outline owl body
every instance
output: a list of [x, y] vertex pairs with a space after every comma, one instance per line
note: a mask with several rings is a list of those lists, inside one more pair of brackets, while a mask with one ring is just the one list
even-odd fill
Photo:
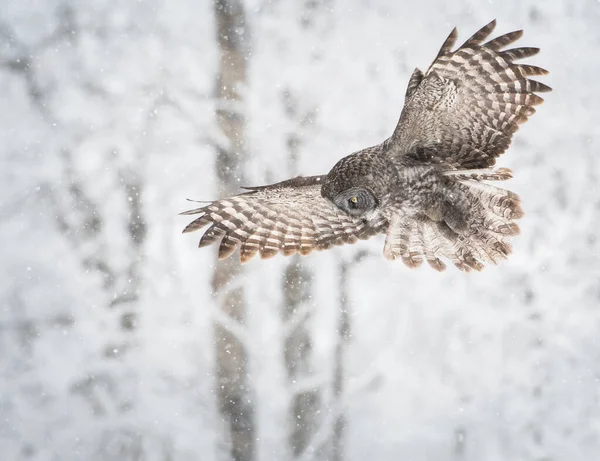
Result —
[[201, 215], [185, 228], [185, 233], [211, 225], [200, 240], [200, 247], [219, 241], [219, 258], [228, 257], [239, 247], [242, 263], [259, 253], [262, 258], [277, 255], [305, 254], [381, 234], [386, 235], [383, 253], [387, 259], [401, 259], [410, 267], [415, 267], [426, 261], [436, 270], [444, 270], [446, 258], [461, 270], [481, 269], [486, 263], [495, 263], [511, 253], [510, 238], [520, 231], [515, 221], [523, 215], [518, 195], [490, 183], [510, 179], [512, 173], [505, 168], [492, 169], [498, 156], [507, 149], [518, 126], [535, 112], [534, 106], [544, 101], [536, 93], [550, 91], [549, 87], [528, 77], [547, 74], [544, 69], [514, 62], [538, 53], [538, 48], [504, 48], [521, 37], [522, 31], [511, 32], [483, 43], [496, 26], [493, 21], [476, 33], [457, 49], [452, 51], [457, 35], [455, 28], [446, 40], [433, 63], [425, 73], [416, 68], [410, 78], [400, 119], [392, 136], [380, 144], [351, 154], [337, 162], [327, 175], [295, 178], [271, 185], [251, 188], [246, 193], [213, 202], [206, 206], [183, 213]]

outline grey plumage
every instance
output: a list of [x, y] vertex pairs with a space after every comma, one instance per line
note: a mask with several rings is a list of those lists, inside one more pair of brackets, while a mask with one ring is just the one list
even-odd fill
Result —
[[267, 186], [252, 188], [246, 193], [214, 202], [183, 214], [201, 214], [183, 232], [193, 231], [211, 225], [200, 240], [200, 247], [219, 241], [219, 258], [227, 258], [239, 247], [241, 260], [245, 262], [258, 253], [263, 258], [278, 254], [305, 254], [385, 233], [384, 256], [389, 259], [401, 259], [410, 267], [416, 267], [425, 260], [438, 271], [446, 267], [441, 258], [447, 258], [462, 270], [481, 269], [484, 264], [506, 258], [511, 251], [508, 239], [520, 232], [515, 220], [523, 216], [518, 195], [486, 182], [511, 179], [510, 169], [491, 169], [497, 158], [507, 149], [518, 126], [535, 112], [534, 106], [544, 101], [536, 93], [550, 91], [549, 87], [528, 77], [547, 74], [544, 69], [529, 65], [515, 64], [515, 60], [532, 56], [540, 50], [533, 48], [502, 49], [522, 36], [522, 31], [512, 32], [483, 43], [496, 26], [494, 20], [476, 33], [456, 50], [452, 51], [457, 35], [455, 28], [446, 40], [433, 63], [425, 73], [415, 68], [408, 85], [403, 111], [393, 135], [382, 144], [359, 151], [340, 160], [326, 176], [300, 177]]

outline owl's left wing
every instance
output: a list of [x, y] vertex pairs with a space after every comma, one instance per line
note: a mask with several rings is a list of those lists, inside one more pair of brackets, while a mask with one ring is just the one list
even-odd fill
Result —
[[521, 31], [511, 32], [485, 42], [497, 24], [494, 20], [477, 32], [456, 50], [452, 50], [457, 38], [456, 28], [447, 38], [434, 61], [425, 74], [416, 69], [411, 78], [406, 92], [405, 105], [394, 133], [389, 141], [390, 154], [398, 157], [407, 156], [424, 162], [440, 162], [454, 169], [471, 169], [488, 168], [494, 165], [496, 158], [507, 149], [515, 132], [535, 111], [534, 107], [544, 101], [536, 94], [552, 90], [547, 86], [529, 77], [548, 74], [546, 70], [532, 65], [519, 64], [515, 61], [535, 55], [540, 49], [527, 47], [503, 49], [523, 36]]
[[369, 221], [350, 216], [338, 208], [328, 200], [321, 196], [321, 186], [324, 176], [295, 178], [272, 185], [252, 188], [246, 193], [213, 202], [203, 207], [181, 213], [185, 215], [201, 214], [182, 231], [192, 232], [210, 225], [201, 238], [198, 247], [203, 247], [220, 241], [218, 255], [220, 260], [231, 256], [240, 246], [240, 260], [244, 263], [258, 253], [264, 259], [280, 253], [287, 255], [298, 253], [305, 255], [315, 250], [324, 250], [336, 245], [355, 242], [385, 231], [387, 222], [384, 217]]

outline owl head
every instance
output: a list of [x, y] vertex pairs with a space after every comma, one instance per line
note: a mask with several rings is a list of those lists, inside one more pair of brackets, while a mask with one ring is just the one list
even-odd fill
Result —
[[397, 176], [393, 174], [392, 166], [385, 156], [378, 156], [369, 152], [361, 151], [342, 159], [333, 167], [324, 180], [321, 192], [322, 196], [330, 200], [339, 208], [352, 216], [366, 216], [381, 206]]

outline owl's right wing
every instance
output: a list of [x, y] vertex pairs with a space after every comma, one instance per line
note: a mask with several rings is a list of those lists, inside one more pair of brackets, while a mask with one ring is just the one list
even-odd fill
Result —
[[218, 255], [220, 260], [231, 256], [240, 246], [240, 260], [244, 263], [258, 253], [264, 259], [280, 253], [287, 255], [298, 253], [305, 255], [315, 250], [321, 250], [367, 238], [385, 231], [388, 222], [383, 217], [368, 221], [350, 216], [321, 195], [321, 187], [324, 176], [295, 178], [272, 185], [252, 188], [246, 193], [213, 202], [203, 207], [181, 213], [185, 215], [201, 214], [182, 231], [192, 232], [210, 225], [201, 238], [198, 247], [203, 247], [220, 241]]
[[456, 50], [452, 51], [457, 35], [456, 28], [447, 38], [434, 61], [425, 74], [416, 69], [410, 80], [406, 94], [405, 105], [394, 133], [388, 142], [390, 154], [397, 157], [407, 156], [419, 161], [441, 163], [453, 169], [479, 169], [493, 166], [497, 157], [507, 149], [514, 133], [535, 111], [534, 106], [544, 102], [536, 93], [551, 91], [549, 87], [528, 77], [548, 74], [539, 67], [513, 62], [537, 54], [539, 49], [526, 47], [503, 50], [522, 36], [522, 31], [515, 31], [484, 42], [497, 24], [494, 20], [477, 32]]

